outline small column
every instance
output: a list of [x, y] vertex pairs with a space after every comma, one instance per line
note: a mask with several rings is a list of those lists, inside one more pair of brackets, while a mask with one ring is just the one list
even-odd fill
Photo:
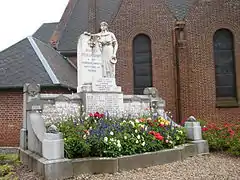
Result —
[[191, 115], [185, 123], [185, 128], [187, 132], [187, 137], [190, 141], [190, 143], [195, 144], [197, 148], [197, 153], [200, 154], [208, 154], [209, 152], [209, 148], [208, 143], [207, 141], [202, 139], [202, 129], [200, 125], [200, 122], [197, 122], [195, 117], [192, 116]]
[[185, 123], [185, 127], [187, 131], [187, 135], [188, 139], [193, 141], [198, 140], [202, 140], [202, 132], [200, 124], [200, 122], [197, 122], [195, 118], [192, 116], [191, 115]]
[[28, 149], [28, 129], [28, 122], [27, 124], [28, 118], [28, 103], [33, 99], [38, 97], [40, 90], [40, 85], [36, 84], [35, 85], [33, 84], [26, 83], [23, 88], [23, 120], [22, 129], [20, 131], [20, 147], [21, 149], [26, 150]]
[[42, 144], [42, 151], [43, 157], [47, 159], [48, 160], [52, 160], [63, 159], [64, 157], [64, 141], [62, 135], [62, 133], [45, 133], [44, 136]]

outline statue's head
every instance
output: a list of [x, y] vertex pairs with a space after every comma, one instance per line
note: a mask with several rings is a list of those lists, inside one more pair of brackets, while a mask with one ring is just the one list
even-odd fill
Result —
[[106, 22], [102, 22], [101, 21], [100, 26], [101, 31], [108, 31], [108, 24]]

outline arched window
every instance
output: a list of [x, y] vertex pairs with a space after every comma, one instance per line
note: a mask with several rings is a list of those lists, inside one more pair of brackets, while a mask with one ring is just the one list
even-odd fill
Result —
[[148, 87], [152, 87], [152, 59], [151, 46], [151, 42], [150, 38], [146, 35], [142, 34], [140, 34], [136, 36], [133, 41], [133, 62], [134, 82], [134, 94], [143, 94], [143, 92], [144, 88]]
[[213, 40], [214, 48], [214, 57], [215, 67], [216, 89], [216, 97], [219, 98], [232, 98], [236, 99], [236, 80], [235, 65], [234, 44], [233, 40], [234, 41], [233, 35], [230, 30], [224, 29], [220, 29], [215, 32]]

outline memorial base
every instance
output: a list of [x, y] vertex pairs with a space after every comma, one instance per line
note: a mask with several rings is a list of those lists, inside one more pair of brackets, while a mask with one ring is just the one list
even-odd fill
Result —
[[85, 108], [85, 112], [88, 113], [92, 113], [96, 112], [103, 113], [108, 112], [108, 113], [111, 117], [112, 115], [114, 116], [120, 114], [124, 111], [123, 97], [123, 93], [119, 92], [83, 92], [82, 91], [81, 96], [83, 100], [83, 104]]

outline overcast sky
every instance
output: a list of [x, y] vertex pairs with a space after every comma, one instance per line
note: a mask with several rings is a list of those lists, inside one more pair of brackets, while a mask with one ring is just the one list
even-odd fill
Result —
[[59, 21], [66, 6], [69, 0], [0, 0], [0, 51], [1, 51], [21, 40], [26, 37], [33, 34], [43, 23], [51, 22], [55, 22]]

